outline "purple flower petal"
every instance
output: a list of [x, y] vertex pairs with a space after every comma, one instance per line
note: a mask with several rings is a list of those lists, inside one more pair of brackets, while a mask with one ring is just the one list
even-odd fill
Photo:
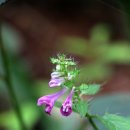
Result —
[[52, 87], [56, 87], [62, 85], [62, 83], [66, 82], [65, 81], [63, 77], [62, 77], [55, 79], [51, 79], [49, 83], [49, 86]]
[[63, 103], [61, 108], [60, 111], [63, 116], [69, 116], [72, 112], [72, 97], [74, 92], [74, 88], [73, 88], [69, 95], [66, 99], [64, 103]]
[[72, 112], [72, 106], [68, 105], [69, 106], [63, 106], [63, 104], [60, 110], [61, 114], [64, 116], [69, 116]]
[[52, 80], [53, 79], [58, 78], [64, 74], [63, 72], [52, 72], [51, 75]]
[[49, 95], [43, 96], [38, 99], [37, 104], [38, 106], [45, 105], [45, 112], [49, 114], [50, 115], [52, 109], [56, 100], [62, 95], [66, 92], [67, 88], [63, 88], [62, 90], [56, 93]]
[[51, 111], [53, 107], [52, 107], [48, 105], [46, 105], [45, 112], [50, 115], [51, 113]]

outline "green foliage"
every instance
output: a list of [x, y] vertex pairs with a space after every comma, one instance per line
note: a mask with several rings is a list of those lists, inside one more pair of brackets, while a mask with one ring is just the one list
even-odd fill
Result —
[[110, 41], [111, 37], [109, 27], [110, 26], [98, 25], [91, 30], [89, 39], [85, 39], [80, 37], [68, 37], [65, 39], [63, 39], [63, 43], [58, 45], [60, 50], [62, 49], [65, 53], [73, 54], [79, 56], [84, 60], [84, 64], [81, 64], [80, 67], [81, 72], [82, 72], [80, 76], [77, 80], [78, 81], [86, 81], [86, 77], [89, 80], [103, 80], [108, 78], [112, 73], [112, 68], [109, 66], [108, 65], [112, 63], [117, 64], [130, 64], [130, 46], [129, 42], [123, 41]]
[[110, 36], [110, 31], [108, 27], [104, 25], [99, 25], [95, 27], [91, 30], [90, 35], [90, 42], [93, 44], [105, 44], [109, 42]]
[[111, 75], [112, 72], [111, 68], [107, 66], [107, 67], [103, 64], [99, 62], [93, 62], [95, 63], [90, 63], [83, 65], [82, 64], [80, 68], [81, 72], [80, 75], [77, 80], [77, 82], [81, 82], [92, 81], [99, 80], [103, 80], [107, 78]]
[[72, 88], [74, 84], [73, 83], [72, 81], [68, 81], [64, 83], [63, 86], [63, 87], [66, 86], [69, 88]]
[[59, 60], [55, 58], [52, 58], [50, 59], [53, 64], [59, 64], [61, 62]]
[[75, 68], [73, 71], [69, 71], [68, 76], [72, 77], [70, 78], [75, 78], [80, 72], [81, 71]]
[[100, 88], [100, 85], [98, 84], [83, 84], [79, 87], [81, 94], [92, 95], [93, 95], [99, 92]]
[[98, 116], [97, 117], [109, 130], [130, 130], [130, 120], [126, 118], [113, 114], [106, 114], [102, 117]]
[[[40, 115], [39, 110], [38, 112], [36, 107], [38, 107], [33, 103], [35, 102], [29, 102], [25, 104], [22, 104], [21, 107], [21, 111], [23, 119], [25, 124], [28, 129], [32, 129], [34, 124], [38, 119]], [[11, 111], [8, 111], [1, 114], [0, 119], [0, 125], [5, 126], [7, 128], [9, 129], [7, 130], [20, 130], [20, 127], [19, 122], [15, 113], [12, 109]]]
[[[82, 38], [76, 37], [70, 37], [72, 38], [68, 37], [65, 39], [64, 40], [62, 44], [63, 47], [64, 51], [68, 53], [69, 52], [73, 53], [71, 54], [76, 54], [81, 56], [85, 56], [84, 55], [86, 52], [86, 46], [87, 40]], [[61, 48], [60, 46], [58, 47]], [[60, 43], [59, 46], [60, 45], [61, 45]]]
[[65, 65], [72, 66], [77, 64], [73, 61], [73, 59], [65, 57], [67, 56], [63, 54], [59, 54], [58, 53], [57, 58], [50, 58], [50, 59], [53, 64]]
[[80, 114], [81, 117], [85, 117], [85, 116], [88, 111], [88, 102], [80, 100], [74, 104], [73, 109]]
[[[105, 76], [111, 71], [106, 64], [113, 63], [130, 63], [130, 47], [129, 43], [121, 44], [125, 42], [118, 42], [111, 44], [107, 44], [111, 41], [109, 41], [110, 35], [108, 31], [104, 27], [100, 26], [98, 26], [91, 31], [90, 39], [86, 40], [81, 38], [75, 38], [69, 39], [67, 44], [65, 44], [66, 48], [62, 43], [62, 48], [64, 49], [65, 48], [68, 52], [66, 53], [71, 53], [82, 56], [82, 58], [86, 59], [90, 59], [94, 61], [89, 64], [86, 61], [84, 65], [81, 65], [81, 72], [82, 70], [81, 76], [79, 76], [77, 80], [81, 81], [83, 77], [86, 81], [86, 78], [95, 79], [101, 79]], [[36, 108], [36, 103], [32, 102], [32, 99], [36, 101], [35, 96], [40, 94], [41, 96], [44, 92], [45, 93], [47, 94], [50, 89], [43, 88], [43, 86], [48, 86], [47, 82], [41, 84], [41, 87], [35, 87], [34, 90], [34, 94], [32, 87], [30, 91], [29, 87], [34, 85], [29, 83], [30, 81], [27, 77], [23, 70], [26, 69], [21, 67], [21, 62], [18, 62], [18, 60], [14, 55], [16, 53], [13, 53], [15, 49], [17, 53], [17, 48], [14, 43], [14, 47], [13, 44], [7, 44], [9, 42], [6, 41], [11, 41], [9, 36], [9, 39], [6, 38], [7, 34], [3, 33], [5, 40], [3, 39], [4, 42], [12, 48], [12, 51], [8, 51], [9, 53], [9, 58], [12, 62], [10, 64], [11, 71], [12, 77], [12, 81], [14, 85], [14, 89], [17, 93], [18, 101], [20, 101], [23, 119], [27, 128], [31, 129], [35, 123], [36, 123], [40, 116], [38, 111], [38, 108]], [[97, 116], [98, 119], [110, 130], [130, 130], [130, 118], [126, 119], [122, 117], [115, 115], [109, 114], [107, 114], [102, 117]], [[14, 111], [13, 113], [12, 110], [5, 113], [1, 114], [0, 121], [3, 126], [6, 126], [11, 129], [19, 129], [19, 123], [16, 117], [15, 116]], [[96, 84], [82, 84], [79, 88], [81, 94], [92, 95], [97, 93], [100, 89], [100, 85]], [[76, 65], [76, 61], [75, 63], [72, 58], [67, 58], [65, 62], [64, 61], [66, 57], [64, 56], [66, 55], [58, 55], [58, 59], [54, 58], [51, 58], [51, 62], [54, 64], [60, 64], [57, 68], [59, 67], [64, 68], [66, 65], [71, 66], [69, 69], [74, 65]], [[88, 112], [88, 102], [76, 99], [79, 100], [74, 104], [73, 108], [75, 112], [80, 113], [81, 117], [85, 117]], [[79, 70], [76, 69], [66, 74], [73, 77], [75, 77], [79, 74]], [[70, 89], [73, 85], [73, 82], [72, 82], [68, 80], [64, 85], [70, 87]], [[61, 107], [62, 103], [56, 102], [56, 107]], [[23, 101], [25, 101], [25, 99], [28, 104], [24, 104]], [[45, 122], [44, 118], [43, 121]], [[11, 55], [12, 52], [13, 55]], [[30, 101], [30, 103], [27, 102]], [[11, 49], [6, 49], [9, 50]]]
[[113, 45], [109, 46], [109, 48], [107, 50], [106, 54], [105, 54], [103, 59], [104, 61], [110, 63], [108, 62], [115, 63], [130, 63], [130, 46], [128, 42], [114, 42]]

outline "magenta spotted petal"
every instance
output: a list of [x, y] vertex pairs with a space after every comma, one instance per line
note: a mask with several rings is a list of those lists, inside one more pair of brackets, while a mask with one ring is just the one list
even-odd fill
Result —
[[61, 109], [60, 110], [61, 114], [64, 116], [69, 116], [72, 112], [72, 107], [69, 103], [68, 105], [62, 105]]
[[67, 89], [65, 88], [62, 89], [62, 90], [56, 93], [49, 95], [44, 96], [39, 98], [37, 104], [38, 106], [45, 105], [45, 112], [49, 114], [50, 115], [52, 109], [56, 100], [65, 93]]
[[61, 108], [60, 111], [63, 116], [69, 116], [72, 112], [72, 98], [74, 91], [74, 87], [66, 99], [64, 103], [63, 103]]

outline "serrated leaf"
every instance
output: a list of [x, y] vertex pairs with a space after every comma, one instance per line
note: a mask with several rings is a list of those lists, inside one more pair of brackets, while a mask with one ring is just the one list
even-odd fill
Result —
[[79, 87], [81, 94], [92, 95], [97, 94], [95, 93], [99, 92], [100, 88], [100, 85], [98, 84], [88, 84], [90, 85], [86, 84], [83, 84]]
[[77, 102], [74, 106], [74, 111], [78, 112], [79, 113], [81, 117], [85, 117], [85, 116], [88, 111], [88, 102], [80, 100], [80, 101]]
[[110, 130], [130, 130], [130, 120], [126, 118], [116, 115], [112, 114], [106, 114], [102, 117], [98, 117], [100, 116], [96, 117]]

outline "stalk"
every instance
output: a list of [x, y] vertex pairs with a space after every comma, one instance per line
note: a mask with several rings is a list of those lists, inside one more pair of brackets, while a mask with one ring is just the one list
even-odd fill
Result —
[[95, 123], [92, 118], [94, 117], [92, 116], [87, 113], [86, 116], [89, 122], [92, 126], [94, 130], [98, 130], [98, 129]]
[[6, 50], [3, 43], [2, 43], [1, 28], [0, 29], [0, 51], [2, 58], [3, 68], [5, 73], [4, 78], [6, 84], [10, 99], [12, 105], [14, 109], [20, 124], [21, 130], [27, 130], [27, 129], [24, 123], [21, 112], [20, 107], [18, 102], [17, 97], [15, 93], [13, 87], [14, 89], [11, 76], [9, 61], [8, 56], [6, 52]]

